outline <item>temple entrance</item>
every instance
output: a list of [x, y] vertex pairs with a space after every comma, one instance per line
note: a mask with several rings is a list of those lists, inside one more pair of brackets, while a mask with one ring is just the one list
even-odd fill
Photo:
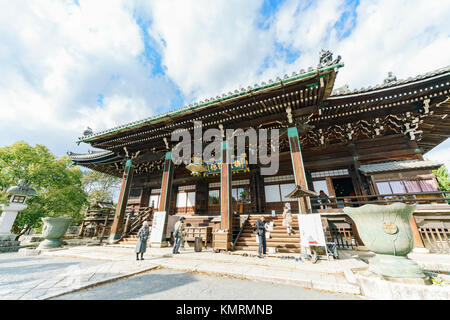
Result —
[[355, 195], [355, 192], [354, 187], [352, 181], [350, 177], [346, 178], [334, 178], [332, 179], [333, 185], [335, 192], [336, 197], [341, 197]]
[[[332, 179], [333, 185], [335, 192], [336, 197], [343, 197], [354, 196], [356, 195], [352, 181], [350, 177], [346, 177], [348, 178], [340, 178]], [[336, 199], [337, 205], [338, 208], [342, 208], [345, 206], [344, 203], [350, 201], [356, 201], [356, 199], [349, 200], [347, 199]]]

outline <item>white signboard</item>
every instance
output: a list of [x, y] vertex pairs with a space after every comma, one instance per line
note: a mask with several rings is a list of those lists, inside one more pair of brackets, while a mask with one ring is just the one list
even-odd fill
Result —
[[298, 219], [300, 234], [300, 244], [303, 246], [308, 247], [312, 245], [315, 246], [326, 246], [326, 243], [322, 225], [320, 214], [299, 214]]
[[163, 232], [166, 213], [165, 211], [159, 211], [154, 213], [153, 221], [150, 236], [150, 243], [160, 243], [162, 242], [162, 238]]

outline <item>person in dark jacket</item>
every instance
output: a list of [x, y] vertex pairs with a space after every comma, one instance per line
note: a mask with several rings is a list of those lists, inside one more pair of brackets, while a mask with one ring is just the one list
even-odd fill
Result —
[[150, 229], [147, 221], [144, 221], [143, 225], [140, 229], [138, 233], [138, 240], [136, 244], [136, 251], [135, 249], [136, 255], [136, 260], [139, 260], [139, 252], [141, 255], [141, 260], [144, 260], [143, 255], [145, 253], [147, 240], [150, 232]]
[[255, 231], [259, 241], [258, 252], [258, 256], [259, 258], [263, 258], [262, 254], [266, 254], [266, 226], [265, 217], [263, 216], [259, 219], [258, 219], [256, 223], [254, 229], [254, 233]]

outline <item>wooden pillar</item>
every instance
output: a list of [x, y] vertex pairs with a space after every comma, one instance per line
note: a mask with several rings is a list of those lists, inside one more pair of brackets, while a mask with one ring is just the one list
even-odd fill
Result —
[[420, 249], [415, 251], [421, 251], [423, 252], [428, 251], [425, 246], [421, 235], [418, 229], [418, 227], [416, 221], [414, 217], [414, 214], [412, 214], [410, 218], [410, 225], [412, 230], [414, 241], [414, 249]]
[[121, 188], [115, 214], [114, 221], [111, 228], [109, 240], [111, 244], [112, 243], [117, 240], [121, 238], [121, 234], [124, 217], [127, 203], [132, 181], [134, 168], [131, 160], [127, 160], [126, 162], [122, 180]]
[[253, 213], [261, 213], [265, 212], [265, 197], [264, 182], [264, 178], [262, 177], [258, 168], [254, 168], [256, 169], [251, 171], [250, 182], [250, 191], [252, 210]]
[[[307, 186], [310, 186], [310, 189], [308, 188], [310, 190], [314, 190], [311, 170], [305, 169], [305, 176], [307, 184]], [[313, 206], [312, 202], [311, 204], [311, 200], [309, 197], [308, 201], [309, 199], [308, 205], [309, 203], [309, 209], [311, 213], [315, 210], [319, 209], [319, 207], [317, 206]], [[317, 204], [317, 200], [315, 200], [316, 205]]]
[[251, 171], [250, 182], [250, 187], [251, 207], [251, 212], [253, 213], [260, 212], [260, 200], [258, 187], [257, 174], [258, 174], [256, 170], [255, 171]]
[[359, 176], [358, 169], [357, 169], [355, 164], [351, 164], [347, 168], [352, 181], [354, 187], [355, 193], [358, 196], [363, 196], [367, 195], [365, 190], [363, 184], [361, 177]]
[[194, 214], [207, 214], [208, 210], [209, 185], [205, 179], [201, 179], [196, 182], [195, 195], [195, 210]]
[[150, 193], [150, 189], [149, 187], [145, 187], [141, 189], [143, 190], [142, 191], [140, 201], [140, 208], [147, 207], [151, 206], [150, 205], [149, 203]]
[[352, 182], [354, 186], [355, 192], [357, 196], [367, 196], [367, 192], [364, 185], [364, 179], [359, 171], [360, 166], [359, 157], [355, 147], [354, 143], [349, 143], [348, 146], [351, 156], [352, 154], [353, 160], [353, 164], [348, 167], [348, 170], [352, 180]]
[[337, 206], [336, 194], [334, 188], [333, 182], [331, 177], [328, 176], [324, 179], [326, 179], [326, 181], [328, 192], [328, 196], [330, 197], [331, 205], [332, 208], [336, 208]]
[[102, 243], [105, 233], [108, 223], [109, 219], [109, 212], [106, 216], [103, 227], [102, 232], [100, 238], [100, 244]]
[[[301, 152], [301, 148], [298, 133], [297, 127], [289, 127], [288, 130], [288, 134], [291, 156], [292, 163], [295, 180], [296, 185], [298, 185], [308, 191], [308, 186]], [[308, 207], [311, 208], [310, 199], [308, 198], [299, 198], [299, 212], [304, 214], [308, 213]]]
[[407, 139], [406, 142], [409, 147], [414, 150], [415, 153], [413, 157], [419, 160], [424, 160], [422, 155], [421, 150], [418, 145], [417, 142], [417, 141], [406, 138]]
[[159, 211], [164, 211], [166, 212], [163, 231], [163, 235], [162, 242], [166, 241], [166, 237], [168, 218], [170, 207], [172, 190], [172, 186], [174, 167], [171, 156], [171, 152], [167, 152], [165, 156], [164, 169], [162, 177], [161, 188], [160, 200]]
[[83, 220], [80, 227], [78, 235], [78, 237], [82, 237], [83, 235], [83, 233], [85, 225], [85, 221]]
[[221, 223], [221, 229], [226, 231], [230, 235], [232, 231], [232, 193], [232, 174], [231, 163], [229, 154], [230, 150], [229, 150], [227, 141], [223, 141], [222, 146], [222, 153], [221, 176], [221, 194], [220, 201]]

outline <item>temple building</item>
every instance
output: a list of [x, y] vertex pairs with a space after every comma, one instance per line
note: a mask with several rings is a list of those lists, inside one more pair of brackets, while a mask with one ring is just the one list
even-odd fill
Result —
[[[436, 207], [439, 214], [446, 210], [447, 200], [441, 191], [432, 170], [439, 168], [443, 163], [423, 159], [422, 155], [450, 137], [450, 66], [408, 79], [398, 81], [392, 73], [380, 84], [350, 91], [348, 87], [333, 88], [340, 68], [345, 67], [338, 56], [334, 61], [330, 52], [322, 52], [318, 66], [227, 93], [169, 112], [96, 133], [89, 131], [77, 142], [88, 144], [97, 150], [85, 154], [69, 153], [74, 164], [122, 178], [122, 187], [111, 232], [111, 239], [122, 239], [128, 213], [137, 216], [151, 207], [156, 211], [166, 211], [169, 218], [184, 216], [191, 218], [193, 227], [213, 227], [232, 233], [233, 227], [245, 229], [239, 217], [249, 218], [266, 215], [276, 220], [286, 203], [290, 203], [293, 213], [322, 213], [338, 231], [340, 223], [347, 223], [346, 229], [353, 230], [348, 240], [355, 245], [360, 242], [353, 224], [343, 217], [342, 208], [370, 203], [384, 204], [390, 201], [411, 201], [426, 211]], [[229, 151], [235, 155], [230, 160], [205, 159], [199, 161], [193, 169], [184, 163], [176, 164], [172, 161], [172, 150], [179, 141], [171, 141], [171, 134], [176, 130], [188, 130], [194, 138], [194, 121], [201, 121], [203, 131], [213, 128], [223, 133], [228, 129], [256, 129], [279, 129], [279, 164], [277, 174], [264, 176], [263, 169], [268, 164], [248, 162], [253, 149], [250, 142], [246, 141], [245, 152], [238, 154], [225, 141], [222, 145], [222, 155]], [[241, 229], [241, 239], [231, 236], [233, 247], [243, 249], [256, 247], [250, 235]], [[304, 191], [326, 194], [326, 198], [317, 196], [296, 199], [286, 197], [297, 187]], [[425, 232], [413, 222], [417, 246], [427, 246]], [[280, 234], [279, 238], [274, 236], [274, 246], [288, 251], [288, 239]], [[441, 228], [447, 237], [450, 224], [445, 226]], [[269, 143], [266, 147], [274, 153], [273, 146]]]

